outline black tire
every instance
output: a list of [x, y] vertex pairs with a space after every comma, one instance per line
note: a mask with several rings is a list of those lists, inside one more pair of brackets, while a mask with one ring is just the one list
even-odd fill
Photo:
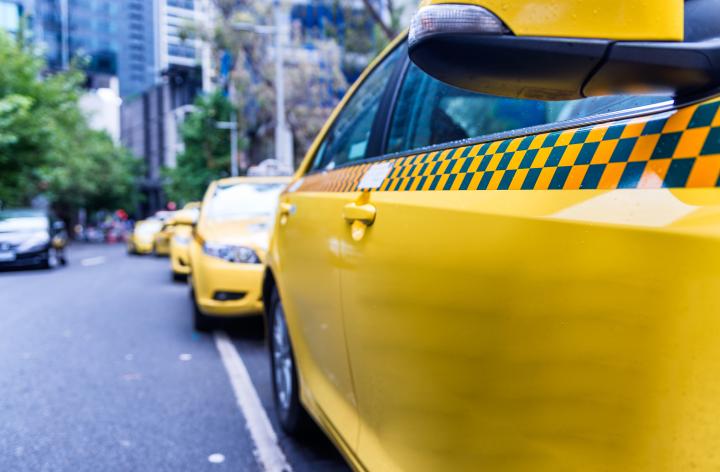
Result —
[[[281, 426], [286, 433], [292, 436], [300, 436], [308, 430], [313, 422], [300, 402], [298, 378], [294, 355], [287, 330], [284, 311], [277, 289], [273, 288], [270, 306], [267, 312], [268, 340], [273, 388], [273, 395], [276, 413]], [[286, 345], [289, 350], [289, 358], [278, 354], [282, 348], [278, 349], [278, 336], [282, 336], [284, 332]], [[280, 369], [277, 363], [282, 362], [283, 358], [290, 361], [288, 376], [287, 363], [285, 369]], [[279, 384], [284, 381], [279, 378], [284, 376], [285, 392], [281, 396]], [[282, 326], [277, 324], [282, 322]]]
[[187, 275], [185, 274], [181, 274], [176, 272], [172, 272], [172, 277], [173, 281], [178, 282], [185, 282], [187, 279]]
[[210, 317], [202, 313], [196, 299], [194, 291], [192, 291], [191, 296], [193, 303], [194, 310], [193, 311], [193, 323], [195, 331], [202, 332], [209, 332], [213, 330], [214, 326], [214, 320]]

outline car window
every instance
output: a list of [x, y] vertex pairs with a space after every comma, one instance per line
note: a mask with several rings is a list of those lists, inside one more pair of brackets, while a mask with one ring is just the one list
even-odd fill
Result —
[[400, 47], [395, 50], [368, 76], [343, 108], [320, 146], [313, 163], [312, 170], [328, 170], [345, 163], [361, 160], [367, 157], [367, 149], [375, 116], [378, 110], [387, 85], [396, 65], [402, 56], [401, 51], [406, 52], [406, 48]]
[[670, 96], [607, 96], [568, 101], [548, 101], [497, 97], [459, 89], [443, 83], [422, 72], [416, 65], [410, 64], [404, 79], [393, 114], [387, 146], [387, 153], [400, 152], [438, 144], [563, 121], [638, 107], [671, 100]]

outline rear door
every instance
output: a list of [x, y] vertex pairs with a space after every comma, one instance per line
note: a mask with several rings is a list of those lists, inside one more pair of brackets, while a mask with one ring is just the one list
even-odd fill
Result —
[[684, 470], [694, 462], [712, 463], [705, 453], [720, 434], [720, 413], [714, 405], [720, 386], [717, 376], [701, 373], [720, 370], [720, 192], [716, 187], [720, 170], [720, 119], [717, 100], [676, 109], [666, 97], [611, 97], [559, 103], [497, 98], [464, 92], [438, 83], [410, 65], [389, 121], [386, 156], [379, 161], [346, 166], [333, 172], [358, 207], [343, 214], [350, 220], [338, 238], [341, 250], [340, 279], [347, 340], [360, 417], [359, 455], [370, 470]]
[[400, 54], [392, 54], [372, 71], [342, 109], [318, 148], [308, 175], [304, 180], [302, 193], [297, 191], [298, 184], [291, 186], [289, 191], [281, 197], [281, 205], [286, 209], [276, 233], [279, 264], [276, 271], [301, 379], [304, 385], [305, 402], [312, 412], [335, 431], [346, 446], [355, 447], [358, 431], [357, 406], [350, 371], [341, 306], [339, 273], [342, 261], [340, 254], [345, 225], [340, 213], [348, 199], [328, 172], [337, 165], [359, 161], [372, 154], [374, 129], [378, 126], [375, 119], [385, 100], [387, 85], [397, 68], [400, 58]]

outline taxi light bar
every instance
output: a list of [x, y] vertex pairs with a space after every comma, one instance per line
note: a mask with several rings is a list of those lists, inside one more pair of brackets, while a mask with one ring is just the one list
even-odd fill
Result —
[[510, 33], [510, 31], [499, 18], [485, 8], [473, 5], [441, 4], [422, 7], [412, 18], [408, 40], [410, 47], [421, 40], [436, 33], [466, 33], [492, 35], [501, 35]]

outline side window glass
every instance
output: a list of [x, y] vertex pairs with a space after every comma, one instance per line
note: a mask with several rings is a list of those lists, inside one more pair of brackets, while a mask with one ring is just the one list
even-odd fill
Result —
[[525, 128], [643, 106], [671, 100], [671, 96], [616, 96], [598, 97], [569, 101], [548, 101], [497, 97], [463, 90], [450, 86], [430, 77], [411, 63], [404, 79], [393, 114], [387, 146], [387, 153], [401, 152], [427, 146]]
[[400, 51], [405, 51], [405, 47], [398, 47], [367, 77], [343, 108], [320, 146], [313, 163], [312, 170], [328, 170], [345, 163], [356, 161], [373, 156], [367, 156], [367, 149], [374, 120], [379, 108], [384, 92], [395, 67], [402, 56]]

